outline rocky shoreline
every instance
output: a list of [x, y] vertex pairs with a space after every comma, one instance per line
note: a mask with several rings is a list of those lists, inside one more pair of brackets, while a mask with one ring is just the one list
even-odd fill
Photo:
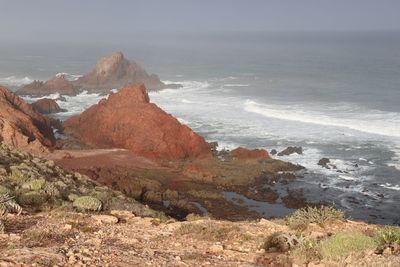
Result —
[[[368, 243], [357, 256], [343, 254], [350, 263], [359, 262], [365, 256], [378, 263], [389, 259], [394, 264], [399, 262], [400, 242], [394, 229], [394, 244], [389, 242], [375, 246], [372, 236], [378, 236], [380, 227], [345, 220], [343, 212], [307, 201], [301, 190], [291, 187], [307, 171], [302, 166], [272, 158], [275, 154], [284, 156], [303, 153], [302, 147], [289, 147], [282, 151], [258, 149], [237, 148], [231, 151], [218, 150], [218, 142], [207, 143], [203, 137], [151, 102], [144, 84], [131, 85], [153, 76], [134, 74], [142, 68], [124, 59], [123, 54], [115, 53], [99, 61], [94, 71], [72, 83], [60, 76], [45, 83], [38, 82], [23, 89], [18, 93], [47, 94], [54, 91], [53, 84], [73, 93], [80, 91], [76, 84], [85, 82], [87, 87], [98, 88], [124, 84], [122, 88], [80, 114], [62, 122], [47, 116], [60, 110], [55, 101], [44, 99], [30, 105], [6, 88], [0, 86], [0, 229], [7, 233], [0, 235], [0, 265], [9, 266], [33, 262], [37, 265], [83, 266], [148, 264], [158, 266], [191, 266], [197, 264], [224, 266], [317, 266], [312, 264], [322, 262], [328, 266], [346, 266], [333, 264], [322, 248], [333, 239], [353, 230], [351, 238], [360, 238]], [[325, 158], [316, 163], [323, 168], [337, 169]], [[160, 249], [173, 240], [176, 249]], [[62, 139], [57, 139], [54, 134], [55, 129], [62, 133]], [[94, 81], [104, 81], [104, 87], [99, 87]], [[295, 253], [305, 253], [308, 258], [304, 259]], [[127, 74], [116, 80], [114, 75]], [[263, 219], [282, 218], [272, 221]], [[183, 248], [190, 243], [190, 249]]]

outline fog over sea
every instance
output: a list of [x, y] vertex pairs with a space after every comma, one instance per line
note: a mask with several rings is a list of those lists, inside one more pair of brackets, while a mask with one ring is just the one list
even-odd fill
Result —
[[[376, 33], [319, 33], [245, 34], [167, 36], [120, 43], [120, 40], [112, 40], [107, 43], [54, 44], [0, 43], [0, 83], [14, 89], [35, 79], [45, 80], [60, 72], [66, 72], [72, 80], [90, 70], [99, 58], [113, 51], [122, 51], [128, 59], [133, 59], [145, 67], [148, 72], [158, 74], [163, 81], [182, 83], [183, 89], [170, 89], [150, 93], [151, 100], [210, 141], [217, 141], [222, 149], [240, 146], [281, 150], [289, 146], [302, 146], [304, 151], [302, 155], [276, 157], [306, 166], [307, 170], [300, 179], [293, 184], [293, 188], [302, 189], [308, 200], [333, 203], [342, 208], [353, 218], [376, 222], [400, 223], [400, 32]], [[75, 97], [66, 97], [67, 101], [58, 103], [69, 112], [57, 114], [61, 119], [76, 114], [98, 101], [102, 97], [95, 94], [82, 93]], [[326, 169], [317, 165], [318, 160], [326, 156], [336, 168]]]

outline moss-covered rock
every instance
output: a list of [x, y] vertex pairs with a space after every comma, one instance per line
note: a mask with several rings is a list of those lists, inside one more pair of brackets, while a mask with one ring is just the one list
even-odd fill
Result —
[[89, 196], [83, 196], [75, 199], [73, 203], [73, 207], [77, 208], [78, 210], [85, 211], [101, 211], [103, 205], [101, 201], [98, 198]]

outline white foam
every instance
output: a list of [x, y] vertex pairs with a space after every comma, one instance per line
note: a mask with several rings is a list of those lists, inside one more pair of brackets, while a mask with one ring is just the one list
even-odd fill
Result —
[[224, 84], [224, 87], [247, 87], [251, 85], [248, 84]]
[[325, 106], [323, 110], [304, 110], [304, 103], [302, 106], [294, 105], [271, 105], [261, 104], [251, 100], [246, 100], [244, 104], [245, 111], [259, 114], [263, 116], [278, 119], [327, 126], [346, 128], [372, 134], [400, 138], [400, 113], [392, 112], [386, 112], [375, 110], [353, 110], [360, 108], [352, 106], [352, 110], [346, 110], [347, 106], [342, 109], [339, 107], [332, 107], [329, 109]]
[[32, 83], [34, 80], [28, 77], [24, 77], [8, 76], [10, 77], [5, 77], [1, 78], [0, 76], [0, 84], [8, 86], [21, 86], [27, 84]]
[[208, 88], [211, 85], [206, 81], [196, 81], [190, 80], [178, 81], [164, 80], [162, 82], [168, 85], [169, 84], [181, 84], [182, 86], [182, 88], [176, 89], [166, 89], [158, 91], [156, 92], [163, 93], [170, 92], [174, 92], [178, 93], [181, 90], [196, 90]]
[[380, 184], [380, 186], [385, 188], [388, 189], [399, 191], [400, 191], [400, 187], [399, 185], [395, 185], [388, 183], [384, 183], [386, 184]]
[[54, 76], [58, 77], [62, 76], [66, 77], [64, 78], [70, 81], [74, 81], [78, 79], [84, 75], [75, 74], [71, 74], [63, 72], [60, 73], [58, 73]]
[[51, 99], [55, 100], [60, 98], [62, 96], [58, 93], [54, 93], [49, 95], [39, 97], [27, 96], [22, 96], [22, 97], [26, 102], [31, 103], [35, 102], [41, 99]]

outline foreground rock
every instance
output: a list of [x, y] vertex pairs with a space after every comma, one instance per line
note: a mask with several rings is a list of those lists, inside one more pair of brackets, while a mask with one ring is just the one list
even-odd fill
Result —
[[60, 107], [55, 100], [51, 99], [44, 98], [37, 101], [30, 105], [38, 112], [42, 114], [49, 114], [63, 112], [66, 110], [60, 108]]
[[179, 159], [211, 157], [212, 155], [209, 145], [204, 139], [195, 133], [172, 116], [168, 114], [154, 104], [150, 103], [145, 87], [141, 86], [132, 86], [124, 88], [117, 93], [110, 95], [108, 99], [101, 100], [98, 104], [94, 105], [78, 116], [68, 119], [64, 124], [66, 133], [74, 135], [90, 146], [97, 148], [125, 148], [145, 157], [163, 159]]
[[29, 105], [11, 91], [4, 87], [0, 87], [0, 142], [4, 142], [17, 148], [37, 154], [42, 154], [48, 152], [48, 148], [54, 146], [54, 138], [52, 129], [49, 120], [36, 111]]
[[[262, 248], [270, 235], [283, 232], [289, 236], [295, 235], [296, 231], [290, 228], [281, 221], [270, 221], [266, 220], [234, 222], [216, 220], [198, 217], [196, 221], [179, 222], [173, 221], [162, 222], [156, 219], [135, 217], [110, 223], [94, 220], [92, 215], [73, 212], [56, 211], [51, 213], [29, 214], [18, 216], [9, 216], [7, 220], [8, 233], [0, 236], [1, 266], [23, 266], [27, 265], [46, 266], [223, 266], [325, 266], [400, 266], [400, 256], [396, 254], [385, 255], [377, 254], [373, 251], [362, 251], [343, 259], [335, 260], [325, 259], [304, 261], [289, 252], [269, 252]], [[338, 233], [347, 232], [373, 233], [377, 227], [363, 223], [348, 221], [339, 223], [332, 223], [323, 227], [315, 225], [302, 232], [302, 236], [312, 239], [325, 240]], [[305, 249], [307, 253], [312, 254], [312, 241]]]
[[72, 84], [69, 80], [67, 80], [64, 74], [56, 74], [52, 79], [45, 82], [39, 81], [35, 81], [30, 84], [24, 86], [17, 91], [19, 95], [42, 96], [49, 95], [54, 93], [58, 93], [62, 95], [76, 95], [78, 92], [78, 88]]

